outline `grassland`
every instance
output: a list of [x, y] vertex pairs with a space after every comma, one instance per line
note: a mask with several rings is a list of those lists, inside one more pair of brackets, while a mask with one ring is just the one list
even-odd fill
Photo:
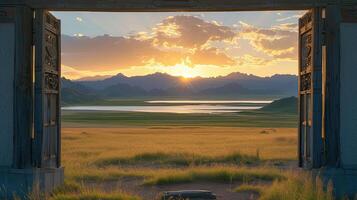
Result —
[[254, 111], [237, 113], [215, 114], [186, 114], [164, 113], [125, 112], [89, 112], [91, 111], [83, 112], [63, 111], [63, 115], [62, 119], [65, 127], [111, 127], [134, 126], [146, 127], [151, 126], [196, 126], [200, 127], [204, 126], [215, 127], [290, 127], [296, 128], [297, 124], [297, 115], [295, 114], [275, 112], [277, 113]]
[[[182, 189], [211, 189], [221, 195], [221, 200], [244, 199], [266, 199], [287, 200], [286, 191], [297, 193], [292, 199], [301, 199], [305, 198], [326, 200], [330, 198], [329, 194], [314, 189], [310, 182], [305, 180], [304, 175], [296, 176], [289, 172], [295, 165], [297, 154], [297, 145], [296, 114], [292, 113], [254, 111], [238, 113], [222, 114], [184, 114], [117, 112], [74, 112], [64, 111], [62, 119], [62, 163], [65, 168], [66, 184], [52, 195], [53, 200], [90, 200], [94, 199], [117, 200], [156, 199], [159, 191]], [[311, 187], [307, 192], [305, 187]]]

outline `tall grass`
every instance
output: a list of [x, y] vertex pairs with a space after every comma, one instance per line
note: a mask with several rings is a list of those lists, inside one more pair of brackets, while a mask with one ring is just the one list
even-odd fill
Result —
[[[197, 127], [189, 130], [185, 127], [172, 127], [160, 129], [150, 127], [144, 128], [134, 127], [112, 128], [84, 128], [63, 128], [63, 163], [67, 182], [65, 186], [58, 189], [52, 196], [52, 200], [65, 200], [69, 199], [80, 200], [102, 199], [106, 200], [119, 199], [135, 200], [140, 198], [118, 191], [103, 191], [99, 189], [85, 188], [91, 185], [107, 184], [105, 182], [126, 180], [128, 176], [133, 179], [138, 187], [146, 187], [140, 185], [159, 185], [196, 182], [196, 181], [230, 183], [235, 182], [240, 182], [248, 184], [258, 182], [265, 182], [279, 184], [275, 180], [284, 181], [285, 176], [280, 170], [262, 167], [266, 160], [291, 160], [295, 158], [296, 152], [296, 128], [278, 128], [273, 131], [263, 128]], [[246, 168], [247, 164], [254, 167]]]
[[138, 197], [133, 195], [128, 194], [119, 190], [117, 191], [110, 191], [112, 192], [105, 191], [95, 188], [90, 188], [75, 182], [70, 182], [66, 181], [64, 185], [58, 188], [53, 192], [52, 196], [47, 199], [52, 200], [138, 200], [142, 199]]
[[314, 180], [311, 175], [299, 172], [291, 172], [287, 174], [287, 179], [280, 181], [276, 181], [269, 187], [263, 191], [260, 200], [333, 200], [334, 198], [332, 192], [332, 187], [330, 184], [327, 188], [327, 191], [324, 191], [322, 182], [318, 179]]
[[76, 194], [59, 194], [55, 195], [50, 199], [53, 200], [140, 200], [141, 198], [133, 196], [128, 195], [123, 193], [117, 192], [111, 193], [100, 191], [93, 190], [89, 191], [84, 191], [80, 193]]

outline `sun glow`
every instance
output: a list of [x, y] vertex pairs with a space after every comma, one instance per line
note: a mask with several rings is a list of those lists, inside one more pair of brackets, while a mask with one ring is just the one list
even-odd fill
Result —
[[183, 64], [179, 64], [175, 66], [174, 66], [176, 74], [176, 75], [181, 76], [185, 78], [193, 78], [199, 75], [195, 70], [194, 67], [190, 67], [182, 63]]

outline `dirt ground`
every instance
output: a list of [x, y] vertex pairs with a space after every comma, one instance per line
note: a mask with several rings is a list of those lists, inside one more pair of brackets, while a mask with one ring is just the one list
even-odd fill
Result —
[[[116, 181], [112, 181], [100, 184], [92, 182], [85, 183], [91, 187], [100, 187], [105, 191], [109, 192], [115, 190], [119, 188], [124, 192], [137, 195], [143, 198], [143, 200], [156, 200], [162, 192], [166, 191], [189, 190], [208, 190], [216, 194], [218, 200], [255, 200], [259, 198], [259, 194], [252, 192], [234, 192], [233, 190], [242, 183], [229, 183], [231, 184], [224, 183], [202, 182], [179, 184], [152, 186], [146, 186], [141, 184], [143, 180], [132, 178], [126, 178]], [[264, 183], [258, 183], [261, 184], [271, 184], [266, 182]]]

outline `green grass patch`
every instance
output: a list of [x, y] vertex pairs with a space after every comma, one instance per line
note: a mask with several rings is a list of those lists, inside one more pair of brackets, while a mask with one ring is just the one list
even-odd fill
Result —
[[164, 113], [125, 112], [104, 112], [98, 111], [92, 112], [62, 111], [62, 122], [65, 127], [70, 125], [72, 126], [76, 124], [80, 125], [81, 127], [86, 126], [92, 126], [96, 125], [103, 126], [160, 126], [209, 126], [232, 127], [297, 127], [297, 114], [274, 113], [258, 111], [249, 111], [238, 113], [214, 114], [186, 114]]
[[244, 155], [240, 153], [234, 153], [222, 156], [218, 156], [214, 157], [183, 153], [170, 153], [157, 152], [153, 153], [144, 153], [136, 155], [132, 157], [116, 157], [99, 159], [94, 164], [99, 167], [115, 166], [128, 165], [139, 165], [144, 164], [163, 165], [186, 166], [191, 166], [219, 164], [253, 164], [253, 163], [257, 164], [260, 162], [260, 158], [257, 156]]
[[89, 170], [84, 170], [80, 172], [77, 172], [73, 174], [68, 176], [68, 179], [73, 180], [77, 182], [82, 182], [82, 181], [86, 182], [90, 181], [91, 182], [115, 181], [119, 179], [124, 177], [141, 178], [145, 177], [148, 175], [146, 173], [136, 172], [128, 172], [123, 170], [111, 169], [107, 169], [103, 170], [99, 169], [87, 169]]
[[273, 169], [261, 168], [242, 168], [212, 167], [210, 168], [194, 168], [186, 170], [180, 170], [172, 171], [168, 173], [160, 173], [144, 181], [144, 183], [150, 185], [164, 185], [184, 183], [188, 183], [200, 181], [216, 182], [229, 183], [237, 181], [245, 182], [258, 181], [258, 180], [267, 181], [281, 180], [285, 177], [278, 171]]

